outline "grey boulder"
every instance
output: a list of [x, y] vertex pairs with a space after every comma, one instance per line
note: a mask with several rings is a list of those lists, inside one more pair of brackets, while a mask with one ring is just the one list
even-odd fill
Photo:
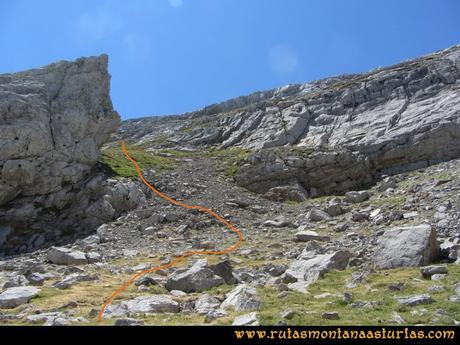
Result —
[[40, 291], [38, 288], [33, 287], [29, 286], [23, 287], [15, 287], [9, 288], [4, 291], [0, 294], [0, 308], [14, 308], [21, 305], [28, 303], [33, 297], [37, 296]]
[[122, 301], [119, 305], [110, 306], [106, 310], [105, 317], [122, 317], [131, 314], [165, 313], [178, 313], [180, 309], [179, 303], [173, 300], [167, 295], [155, 295], [151, 296], [140, 296], [128, 301]]
[[258, 314], [255, 312], [251, 312], [251, 313], [239, 316], [234, 319], [232, 323], [233, 326], [259, 326], [260, 324], [258, 317]]
[[416, 226], [398, 227], [387, 230], [380, 236], [374, 256], [374, 260], [377, 266], [381, 268], [411, 267], [427, 265], [439, 258], [439, 246], [437, 242], [437, 238], [436, 231], [429, 225], [424, 224]]
[[222, 309], [226, 309], [230, 307], [233, 307], [235, 311], [259, 310], [262, 304], [261, 300], [257, 297], [257, 293], [256, 289], [245, 284], [241, 284], [231, 291], [226, 297], [221, 306]]
[[308, 212], [307, 217], [310, 221], [314, 221], [315, 222], [329, 220], [331, 217], [328, 213], [318, 208], [314, 207]]
[[198, 314], [202, 314], [205, 315], [216, 310], [220, 305], [220, 301], [214, 297], [207, 294], [204, 294], [200, 296], [200, 297], [195, 303], [195, 310]]
[[399, 303], [408, 306], [414, 306], [422, 304], [428, 304], [433, 302], [433, 301], [430, 295], [424, 294], [423, 295], [419, 295], [406, 297], [398, 297], [397, 300]]
[[216, 275], [208, 265], [206, 259], [201, 259], [196, 262], [188, 269], [183, 272], [174, 272], [168, 279], [165, 286], [168, 291], [175, 290], [179, 290], [187, 293], [194, 292], [200, 292], [208, 290], [216, 286], [224, 284], [225, 280], [221, 277]]
[[81, 265], [88, 264], [88, 260], [84, 252], [83, 252], [62, 247], [53, 247], [48, 251], [47, 258], [49, 262], [59, 265]]
[[347, 251], [337, 251], [333, 253], [319, 255], [312, 251], [304, 251], [289, 267], [283, 275], [283, 281], [292, 289], [303, 292], [306, 292], [306, 288], [312, 283], [318, 280], [326, 273], [333, 269], [342, 270], [346, 268], [351, 257], [351, 253]]
[[353, 203], [359, 203], [365, 201], [369, 199], [369, 193], [365, 191], [352, 191], [345, 193], [345, 197], [346, 201]]

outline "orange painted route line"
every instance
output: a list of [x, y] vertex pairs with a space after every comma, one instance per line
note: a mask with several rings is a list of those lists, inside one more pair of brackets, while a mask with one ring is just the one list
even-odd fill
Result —
[[115, 298], [129, 287], [132, 283], [145, 274], [169, 268], [176, 265], [188, 257], [195, 255], [223, 255], [236, 250], [241, 245], [244, 240], [242, 232], [232, 224], [214, 212], [210, 209], [200, 206], [186, 204], [176, 200], [162, 193], [150, 184], [145, 178], [136, 160], [130, 156], [124, 142], [121, 142], [121, 149], [126, 157], [134, 166], [137, 172], [139, 179], [152, 191], [157, 195], [175, 205], [189, 209], [195, 209], [199, 211], [210, 215], [225, 225], [238, 235], [239, 239], [236, 243], [220, 251], [188, 251], [177, 257], [169, 263], [159, 266], [138, 272], [132, 276], [129, 280], [111, 294], [104, 303], [101, 308], [98, 315], [98, 322], [102, 321], [106, 308], [112, 303]]

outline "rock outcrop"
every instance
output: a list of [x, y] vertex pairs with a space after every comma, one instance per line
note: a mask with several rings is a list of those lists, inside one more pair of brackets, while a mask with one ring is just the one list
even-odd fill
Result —
[[[116, 216], [119, 211], [109, 200], [120, 192], [120, 185], [106, 183], [106, 176], [99, 166], [100, 148], [121, 123], [118, 114], [113, 109], [109, 93], [110, 76], [107, 69], [108, 57], [103, 55], [98, 57], [82, 58], [72, 62], [61, 61], [41, 68], [18, 73], [0, 75], [0, 254], [22, 251], [39, 247], [49, 240], [80, 230], [92, 230], [95, 226]], [[123, 188], [136, 189], [130, 183]]]
[[302, 201], [305, 197], [340, 193], [369, 186], [382, 176], [412, 170], [455, 158], [460, 157], [460, 45], [433, 54], [385, 68], [381, 68], [362, 74], [340, 76], [253, 94], [218, 104], [181, 116], [132, 120], [124, 122], [115, 138], [126, 138], [147, 144], [151, 142], [169, 144], [210, 145], [222, 148], [237, 147], [252, 149], [252, 153], [236, 175], [235, 179], [238, 184], [254, 192], [264, 193], [272, 200], [287, 199]]

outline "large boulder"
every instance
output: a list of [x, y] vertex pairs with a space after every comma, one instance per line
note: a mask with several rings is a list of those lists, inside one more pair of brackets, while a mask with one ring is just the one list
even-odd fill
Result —
[[307, 217], [310, 221], [318, 222], [319, 221], [325, 221], [330, 219], [331, 217], [328, 213], [316, 207], [314, 207], [308, 212]]
[[416, 226], [409, 226], [392, 228], [384, 232], [378, 240], [378, 245], [375, 251], [374, 258], [375, 264], [381, 268], [390, 268], [412, 266], [425, 266], [438, 259], [440, 251], [437, 239], [436, 231], [429, 225], [424, 224]]
[[257, 297], [257, 293], [256, 289], [245, 284], [241, 284], [231, 291], [226, 297], [221, 306], [222, 309], [233, 307], [235, 311], [259, 310], [262, 304], [261, 300]]
[[52, 263], [59, 265], [77, 265], [88, 264], [88, 260], [85, 253], [80, 251], [62, 247], [52, 247], [47, 254], [47, 259]]
[[202, 314], [204, 315], [214, 311], [220, 306], [220, 301], [216, 298], [207, 294], [202, 294], [199, 298], [195, 303], [195, 310], [198, 314]]
[[215, 274], [213, 270], [209, 267], [206, 259], [199, 259], [188, 270], [175, 272], [168, 278], [165, 287], [170, 291], [175, 290], [179, 290], [187, 293], [192, 292], [200, 292], [208, 290], [213, 287], [224, 284], [225, 280], [221, 277]]
[[38, 288], [27, 286], [23, 286], [19, 287], [15, 287], [9, 288], [4, 291], [0, 294], [0, 308], [14, 308], [21, 305], [28, 303], [33, 297], [37, 296], [40, 291]]
[[123, 317], [129, 314], [163, 313], [178, 313], [180, 309], [179, 303], [173, 300], [167, 295], [154, 295], [152, 296], [140, 296], [133, 299], [127, 301], [123, 301], [117, 305], [109, 306], [106, 310], [104, 317]]
[[346, 269], [349, 261], [352, 256], [350, 252], [341, 250], [333, 253], [323, 254], [317, 254], [313, 251], [304, 251], [289, 267], [284, 274], [283, 277], [284, 282], [289, 283], [289, 287], [298, 291], [305, 292], [309, 285], [322, 277], [326, 273], [333, 269], [340, 270]]

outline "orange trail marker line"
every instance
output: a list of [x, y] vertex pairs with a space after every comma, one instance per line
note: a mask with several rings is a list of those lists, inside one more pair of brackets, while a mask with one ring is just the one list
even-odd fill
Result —
[[190, 205], [180, 202], [162, 193], [151, 185], [145, 178], [136, 160], [130, 156], [124, 142], [121, 142], [121, 149], [126, 157], [134, 166], [141, 181], [152, 191], [158, 196], [166, 200], [175, 205], [189, 209], [195, 209], [199, 211], [210, 215], [225, 225], [238, 235], [238, 241], [234, 244], [220, 251], [188, 251], [177, 257], [169, 263], [149, 269], [138, 272], [129, 278], [130, 279], [110, 295], [104, 303], [101, 308], [98, 315], [98, 322], [102, 321], [106, 308], [112, 303], [115, 298], [129, 287], [132, 283], [145, 274], [169, 268], [176, 265], [188, 257], [195, 255], [221, 255], [229, 253], [236, 250], [241, 245], [244, 240], [242, 232], [232, 224], [211, 210], [202, 206]]

